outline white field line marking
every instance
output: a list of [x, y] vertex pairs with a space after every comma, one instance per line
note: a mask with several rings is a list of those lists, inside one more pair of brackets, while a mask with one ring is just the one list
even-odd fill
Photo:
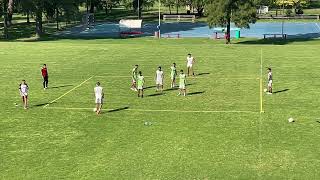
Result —
[[88, 81], [94, 77], [95, 76], [91, 76], [91, 77], [87, 79], [81, 83], [77, 86], [68, 91], [59, 97], [45, 105], [43, 108], [45, 108], [49, 106], [51, 104], [55, 102], [68, 94], [81, 86]]
[[[196, 110], [163, 110], [165, 109], [160, 110], [154, 109], [155, 110], [149, 109], [133, 109], [127, 108], [129, 109], [124, 109], [122, 110], [129, 111], [146, 112], [170, 112], [187, 113], [254, 113], [256, 114], [260, 112], [250, 111], [240, 111], [236, 110], [224, 111], [220, 110], [222, 111], [216, 110], [218, 111], [202, 110], [204, 111]], [[59, 107], [47, 107], [47, 109], [67, 110], [91, 110], [94, 108], [77, 108]], [[102, 110], [109, 111], [118, 110], [116, 109], [104, 109]]]
[[[234, 79], [238, 80], [236, 79], [243, 80], [257, 80], [260, 78], [250, 77], [215, 77], [215, 79], [230, 79], [230, 80]], [[94, 77], [101, 77], [116, 78], [131, 78], [131, 76], [114, 76], [110, 75], [112, 76], [104, 75], [99, 75]], [[187, 79], [206, 79], [214, 77], [212, 76], [202, 77], [196, 76], [194, 77], [190, 77]], [[143, 76], [146, 78], [154, 78], [154, 76]]]

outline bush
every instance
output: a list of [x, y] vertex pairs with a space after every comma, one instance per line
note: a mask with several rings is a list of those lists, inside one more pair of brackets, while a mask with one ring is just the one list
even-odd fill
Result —
[[291, 9], [287, 9], [285, 13], [287, 17], [288, 17], [292, 16], [292, 12], [293, 13]]
[[296, 10], [296, 14], [301, 15], [304, 13], [302, 8], [299, 8]]

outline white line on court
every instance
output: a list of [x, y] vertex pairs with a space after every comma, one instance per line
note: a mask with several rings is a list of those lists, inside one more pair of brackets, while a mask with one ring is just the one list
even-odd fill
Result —
[[[186, 113], [254, 113], [256, 114], [260, 112], [250, 111], [244, 111], [232, 110], [228, 111], [216, 110], [217, 111], [211, 110], [213, 111], [207, 110], [202, 110], [204, 111], [196, 110], [177, 110], [153, 109], [132, 109], [128, 108], [122, 110], [128, 111], [145, 112], [169, 112]], [[77, 108], [59, 107], [47, 107], [47, 109], [67, 110], [91, 110], [94, 108]], [[116, 109], [102, 109], [105, 111], [114, 111], [118, 109]]]
[[81, 86], [88, 81], [94, 77], [95, 76], [91, 76], [91, 77], [87, 79], [81, 83], [77, 86], [68, 91], [59, 97], [45, 105], [43, 108], [46, 108], [51, 104], [55, 102], [68, 94]]

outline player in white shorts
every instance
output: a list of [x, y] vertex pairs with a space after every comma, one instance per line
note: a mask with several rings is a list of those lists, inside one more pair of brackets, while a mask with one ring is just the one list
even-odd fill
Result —
[[188, 53], [187, 60], [187, 73], [189, 77], [191, 73], [194, 77], [195, 74], [194, 71], [194, 67], [193, 67], [195, 62], [195, 58], [191, 56], [193, 55], [189, 54]]
[[138, 97], [139, 97], [143, 98], [144, 94], [143, 96], [144, 91], [144, 87], [145, 81], [141, 71], [139, 71], [139, 74], [137, 80], [138, 93]]
[[28, 95], [29, 87], [26, 82], [25, 80], [22, 80], [21, 84], [19, 86], [19, 91], [21, 98], [22, 96], [22, 101], [24, 109], [27, 109], [28, 107]]
[[163, 89], [163, 86], [164, 74], [161, 68], [161, 66], [159, 66], [157, 71], [156, 72], [155, 81], [156, 79], [156, 87], [157, 87], [156, 91], [161, 91], [162, 93]]
[[136, 82], [137, 82], [138, 72], [138, 65], [135, 65], [133, 69], [132, 70], [131, 74], [132, 78], [132, 81], [131, 90], [136, 91], [137, 91]]
[[178, 96], [180, 96], [182, 93], [185, 97], [186, 95], [186, 76], [183, 71], [182, 69], [180, 72], [179, 79], [180, 77], [179, 88], [179, 92]]
[[176, 63], [172, 63], [174, 64], [171, 66], [171, 75], [170, 73], [171, 79], [171, 88], [174, 88], [176, 83], [177, 72], [176, 67]]
[[273, 91], [272, 90], [273, 81], [272, 72], [271, 68], [268, 68], [268, 76], [267, 74], [268, 82], [268, 90], [267, 94], [272, 94]]
[[97, 82], [96, 85], [95, 89], [94, 87], [95, 101], [96, 105], [95, 112], [98, 114], [102, 113], [101, 112], [101, 110], [103, 103], [104, 94], [103, 89], [100, 85], [100, 82]]

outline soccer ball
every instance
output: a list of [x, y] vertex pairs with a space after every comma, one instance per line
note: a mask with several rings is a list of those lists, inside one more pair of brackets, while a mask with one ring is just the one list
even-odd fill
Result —
[[93, 108], [93, 112], [96, 112], [97, 110], [97, 108]]
[[289, 118], [288, 121], [290, 123], [294, 122], [294, 119], [293, 118]]
[[264, 89], [264, 92], [267, 92], [267, 89]]

